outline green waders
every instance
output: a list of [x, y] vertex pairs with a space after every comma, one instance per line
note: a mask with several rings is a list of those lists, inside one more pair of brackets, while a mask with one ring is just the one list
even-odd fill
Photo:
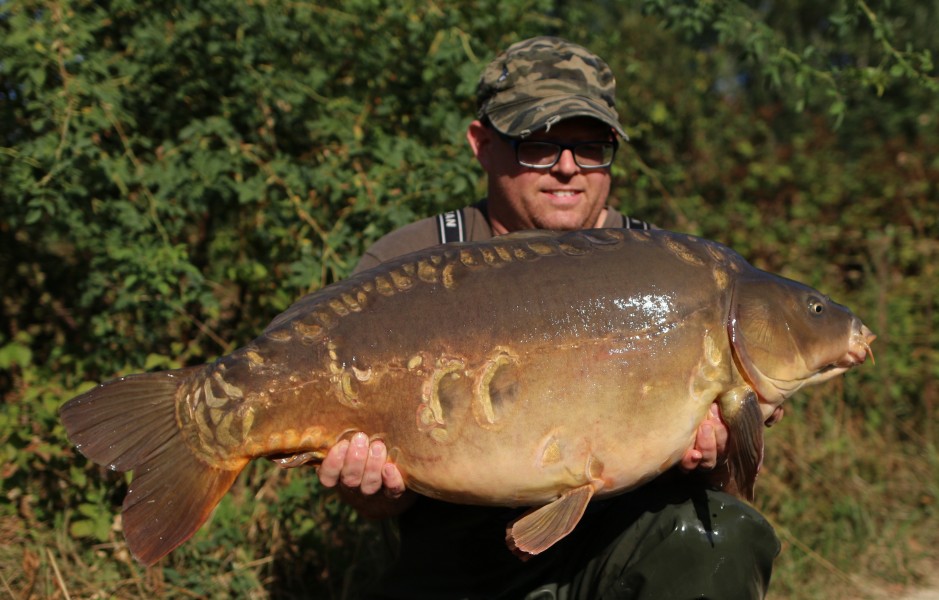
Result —
[[401, 518], [401, 553], [372, 598], [576, 600], [623, 599], [648, 600], [744, 600], [764, 598], [769, 583], [772, 564], [781, 546], [771, 526], [755, 509], [728, 494], [702, 489], [692, 476], [667, 475], [635, 492], [591, 503], [586, 516], [572, 533], [547, 551], [524, 562], [511, 554], [504, 545], [505, 526], [519, 511], [454, 505], [422, 499]]

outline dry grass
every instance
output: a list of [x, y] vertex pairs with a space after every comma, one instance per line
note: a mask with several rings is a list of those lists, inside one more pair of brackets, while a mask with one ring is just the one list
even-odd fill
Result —
[[884, 593], [927, 582], [939, 557], [939, 464], [936, 441], [924, 438], [925, 423], [895, 421], [875, 429], [860, 411], [823, 400], [833, 390], [828, 386], [797, 402], [787, 410], [787, 418], [767, 435], [767, 457], [757, 488], [757, 505], [775, 525], [784, 547], [776, 565], [771, 596], [774, 600], [824, 598], [882, 598]]

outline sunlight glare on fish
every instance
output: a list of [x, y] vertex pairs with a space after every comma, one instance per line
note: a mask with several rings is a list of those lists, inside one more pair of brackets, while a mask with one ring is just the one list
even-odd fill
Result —
[[647, 315], [649, 324], [664, 324], [674, 312], [675, 308], [673, 299], [669, 295], [663, 294], [644, 294], [615, 299], [613, 303], [617, 309]]

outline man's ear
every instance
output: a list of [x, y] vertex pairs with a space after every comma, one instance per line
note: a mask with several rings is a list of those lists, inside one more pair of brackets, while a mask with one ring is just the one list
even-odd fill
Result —
[[488, 173], [491, 159], [491, 152], [493, 137], [495, 133], [491, 128], [486, 126], [479, 120], [474, 120], [468, 127], [466, 134], [467, 139], [476, 158], [484, 170]]

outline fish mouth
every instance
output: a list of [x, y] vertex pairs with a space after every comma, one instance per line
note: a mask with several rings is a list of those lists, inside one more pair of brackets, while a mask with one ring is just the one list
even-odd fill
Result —
[[870, 329], [860, 322], [858, 326], [852, 334], [847, 352], [837, 360], [821, 369], [819, 373], [824, 373], [833, 375], [845, 371], [854, 366], [864, 363], [869, 355], [873, 364], [875, 363], [873, 351], [871, 349], [870, 345], [877, 337]]
[[852, 366], [863, 363], [869, 355], [873, 364], [875, 364], [874, 355], [870, 347], [870, 345], [877, 337], [868, 327], [859, 322], [859, 326], [853, 334], [850, 344], [849, 350], [846, 357], [850, 362], [847, 366]]

